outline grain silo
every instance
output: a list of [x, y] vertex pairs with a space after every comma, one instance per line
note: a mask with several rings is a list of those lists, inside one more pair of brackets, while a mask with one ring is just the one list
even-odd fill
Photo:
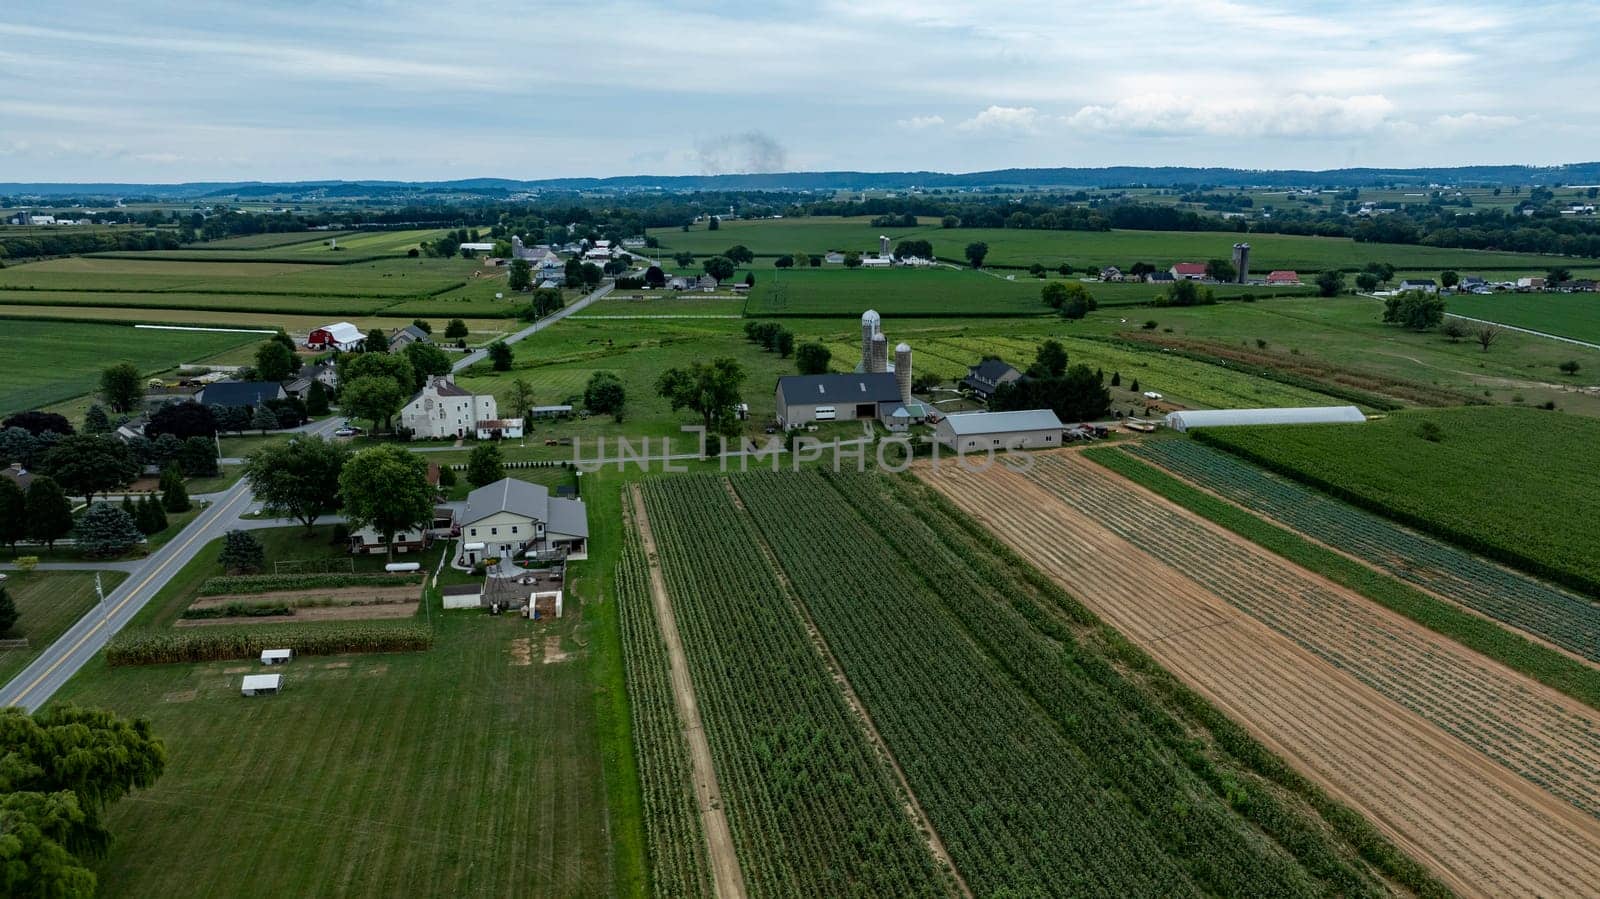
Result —
[[1236, 243], [1233, 247], [1233, 263], [1236, 270], [1235, 279], [1236, 283], [1243, 284], [1248, 282], [1250, 247], [1249, 243]]
[[880, 332], [874, 335], [871, 341], [870, 364], [867, 371], [873, 373], [883, 373], [888, 371], [887, 346], [887, 337]]
[[872, 344], [874, 337], [881, 333], [880, 318], [877, 312], [869, 309], [861, 316], [861, 350], [860, 371], [867, 372], [872, 372]]
[[901, 397], [902, 402], [908, 403], [912, 402], [912, 370], [911, 349], [908, 343], [902, 342], [895, 347], [895, 359], [894, 370]]

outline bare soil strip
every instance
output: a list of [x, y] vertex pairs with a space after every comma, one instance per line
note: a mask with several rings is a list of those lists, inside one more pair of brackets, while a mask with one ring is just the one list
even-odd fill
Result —
[[347, 604], [377, 604], [397, 602], [417, 602], [422, 588], [416, 584], [388, 587], [351, 587], [295, 590], [200, 597], [190, 604], [190, 608], [205, 608], [225, 605], [235, 602], [256, 605], [293, 604], [297, 601], [306, 599], [342, 601]]
[[[1512, 709], [1494, 707], [1502, 698], [1551, 692], [1344, 590], [1346, 600], [1388, 617], [1384, 638], [1375, 639], [1345, 619], [1323, 616], [1318, 647], [1275, 630], [1270, 616], [1260, 621], [1099, 522], [1131, 508], [1150, 515], [1139, 526], [1159, 529], [1163, 520], [1199, 522], [1180, 509], [1071, 454], [1054, 454], [1058, 470], [1025, 476], [997, 464], [978, 474], [947, 464], [935, 473], [922, 466], [916, 472], [1297, 768], [1355, 807], [1463, 895], [1585, 895], [1600, 882], [1600, 821], [1519, 775], [1355, 676], [1360, 666], [1379, 664], [1394, 647], [1419, 647], [1424, 655], [1393, 675], [1404, 682], [1431, 680], [1468, 662], [1487, 683], [1463, 690], [1482, 711], [1524, 715], [1519, 733], [1558, 734], [1570, 730], [1570, 716], [1587, 714], [1567, 702]], [[1199, 547], [1252, 578], [1298, 573], [1303, 584], [1317, 581], [1310, 575], [1207, 524]], [[1120, 485], [1115, 504], [1098, 497], [1079, 510], [1030, 478], [1056, 478], [1070, 466], [1074, 485]], [[1307, 591], [1284, 596], [1286, 611], [1310, 599]], [[1342, 653], [1337, 664], [1322, 656], [1331, 645]]]
[[386, 620], [409, 618], [415, 616], [421, 602], [414, 598], [407, 602], [395, 602], [347, 606], [321, 606], [296, 609], [293, 615], [253, 616], [242, 616], [202, 619], [178, 619], [174, 625], [178, 627], [194, 627], [297, 623], [321, 621]]
[[[925, 837], [929, 850], [954, 879], [961, 893], [970, 899], [974, 895], [949, 854], [942, 840], [913, 791], [899, 763], [881, 736], [871, 717], [843, 671], [842, 666], [817, 627], [807, 607], [797, 594], [792, 583], [763, 535], [757, 529], [754, 534], [767, 565], [777, 577], [787, 598], [798, 613], [813, 644], [869, 741], [881, 759], [887, 763], [896, 778], [906, 802], [906, 812], [912, 823]], [[741, 514], [747, 514], [743, 501], [729, 480], [724, 478], [723, 483], [732, 502]]]
[[635, 483], [630, 490], [632, 512], [648, 562], [652, 599], [662, 635], [667, 648], [675, 703], [689, 749], [693, 780], [712, 867], [714, 890], [720, 899], [744, 899], [746, 893], [728, 822], [720, 798], [720, 791], [707, 738], [704, 732], [692, 683], [670, 599], [660, 567], [658, 553], [639, 486]]

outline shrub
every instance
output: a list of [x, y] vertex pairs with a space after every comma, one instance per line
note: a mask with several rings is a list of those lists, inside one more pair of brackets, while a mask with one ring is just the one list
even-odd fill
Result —
[[14, 559], [14, 567], [21, 572], [26, 573], [36, 570], [40, 560], [38, 556], [29, 555], [31, 556], [21, 556]]

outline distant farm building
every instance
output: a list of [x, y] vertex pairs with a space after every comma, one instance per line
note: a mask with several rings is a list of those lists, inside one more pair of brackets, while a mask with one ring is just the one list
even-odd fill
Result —
[[280, 383], [264, 381], [221, 381], [204, 386], [196, 398], [203, 405], [210, 407], [243, 407], [252, 409], [270, 400], [286, 398], [286, 392]]
[[390, 338], [390, 353], [400, 352], [406, 346], [412, 343], [430, 343], [430, 334], [416, 325], [412, 324], [398, 330]]
[[778, 380], [775, 394], [778, 424], [785, 429], [803, 426], [814, 422], [866, 420], [878, 419], [886, 407], [902, 402], [896, 375], [886, 372], [859, 373], [785, 376]]
[[958, 452], [1052, 448], [1062, 445], [1064, 425], [1051, 409], [1021, 411], [956, 413], [947, 416], [935, 426], [935, 439], [941, 444]]
[[1270, 286], [1285, 285], [1283, 286], [1298, 285], [1301, 283], [1297, 272], [1288, 270], [1276, 270], [1268, 274], [1266, 283]]
[[1201, 280], [1207, 278], [1207, 266], [1202, 263], [1195, 263], [1181, 262], [1173, 265], [1169, 271], [1174, 279]]
[[344, 352], [361, 348], [365, 342], [365, 335], [353, 323], [339, 322], [320, 327], [311, 331], [305, 344], [312, 349], [337, 349]]
[[400, 425], [410, 431], [414, 438], [431, 439], [456, 438], [476, 434], [478, 423], [498, 420], [495, 397], [490, 394], [478, 395], [454, 383], [453, 374], [430, 376], [424, 387], [401, 408]]
[[1431, 294], [1438, 292], [1438, 284], [1432, 279], [1403, 279], [1397, 287], [1398, 292], [1418, 291]]
[[1177, 431], [1186, 431], [1192, 428], [1260, 425], [1320, 424], [1329, 423], [1363, 423], [1367, 419], [1356, 406], [1345, 406], [1218, 410], [1186, 410], [1169, 413], [1166, 418], [1167, 425]]
[[960, 384], [987, 401], [1001, 385], [1014, 382], [1022, 378], [1022, 373], [1012, 366], [997, 358], [983, 359], [979, 364], [969, 367], [969, 373]]

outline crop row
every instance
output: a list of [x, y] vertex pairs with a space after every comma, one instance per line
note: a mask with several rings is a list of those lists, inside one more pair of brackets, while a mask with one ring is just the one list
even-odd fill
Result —
[[202, 583], [199, 593], [204, 596], [249, 594], [304, 589], [326, 589], [356, 586], [401, 586], [422, 583], [422, 574], [363, 573], [359, 574], [324, 573], [320, 574], [265, 574], [211, 577]]
[[662, 570], [678, 624], [747, 889], [751, 896], [946, 896], [948, 885], [904, 810], [891, 774], [875, 755], [806, 634], [802, 620], [766, 562], [747, 519], [738, 515], [720, 480], [703, 476], [653, 480], [643, 488]]
[[[1379, 890], [1311, 836], [1313, 829], [1285, 817], [1246, 822], [1183, 758], [1188, 746], [1175, 721], [1101, 658], [1059, 627], [1047, 636], [1036, 627], [1049, 625], [993, 558], [931, 529], [929, 511], [886, 493], [884, 480], [871, 475], [799, 476], [766, 473], [735, 479], [740, 494], [897, 759], [969, 884], [979, 895], [1107, 895], [1208, 893], [1292, 896], [1318, 894], [1322, 875], [1354, 894]], [[1275, 836], [1291, 836], [1305, 852], [1298, 858], [1261, 839], [1253, 825], [1270, 823]]]
[[1441, 594], [1479, 612], [1533, 634], [1592, 661], [1600, 662], [1600, 607], [1575, 594], [1510, 571], [1474, 555], [1293, 482], [1275, 478], [1227, 453], [1190, 441], [1161, 441], [1146, 444], [1134, 452], [1196, 483], [1367, 562], [1395, 576]]
[[1041, 456], [1031, 477], [1078, 513], [1094, 517], [1106, 528], [1326, 661], [1517, 773], [1588, 812], [1600, 815], [1600, 731], [1590, 718], [1569, 711], [1565, 705], [1507, 677], [1477, 658], [1399, 626], [1371, 605], [1320, 584], [1284, 565], [1262, 565], [1260, 553], [1226, 538], [1111, 479], [1088, 475], [1077, 462]]
[[235, 628], [201, 628], [177, 630], [126, 630], [113, 637], [106, 647], [107, 662], [113, 666], [142, 665], [254, 658], [266, 649], [287, 648], [304, 655], [331, 655], [351, 653], [422, 651], [432, 646], [433, 631], [425, 625], [411, 622], [392, 623], [355, 623], [266, 625]]
[[652, 896], [660, 897], [695, 897], [712, 895], [707, 869], [706, 845], [691, 784], [691, 766], [681, 724], [675, 710], [667, 652], [651, 603], [646, 564], [635, 535], [630, 534], [616, 570], [616, 590], [635, 753], [642, 788]]

